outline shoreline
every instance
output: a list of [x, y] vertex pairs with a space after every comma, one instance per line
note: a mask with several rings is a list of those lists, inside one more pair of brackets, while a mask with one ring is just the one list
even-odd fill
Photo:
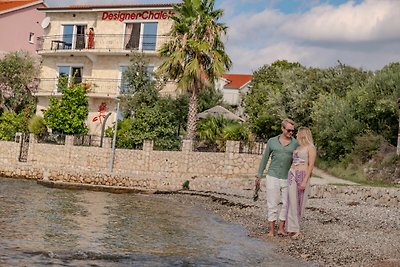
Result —
[[[400, 266], [400, 205], [396, 205], [393, 201], [366, 201], [372, 199], [353, 193], [353, 198], [347, 198], [342, 194], [332, 192], [328, 194], [318, 194], [310, 195], [306, 208], [303, 224], [303, 237], [298, 240], [293, 240], [289, 237], [267, 237], [266, 203], [265, 192], [261, 188], [259, 201], [254, 202], [252, 198], [254, 185], [252, 181], [245, 187], [226, 187], [222, 190], [218, 189], [203, 191], [199, 189], [195, 190], [161, 190], [138, 187], [108, 186], [45, 180], [37, 180], [38, 184], [49, 187], [79, 190], [107, 191], [111, 193], [128, 193], [153, 194], [168, 199], [170, 198], [188, 206], [189, 209], [192, 205], [198, 206], [219, 215], [227, 222], [237, 224], [247, 230], [249, 236], [256, 238], [273, 245], [276, 252], [306, 261], [315, 266], [344, 266], [389, 267]], [[327, 185], [328, 189], [339, 188], [339, 192], [347, 186]], [[370, 188], [360, 188], [360, 192], [370, 195]], [[375, 193], [382, 198], [385, 194], [386, 189]], [[400, 191], [396, 190], [390, 194], [397, 199]]]
[[333, 198], [315, 198], [309, 199], [303, 222], [303, 235], [299, 240], [294, 240], [289, 237], [267, 237], [266, 203], [262, 200], [254, 202], [246, 197], [222, 193], [189, 190], [176, 192], [162, 192], [162, 197], [175, 199], [186, 205], [197, 205], [219, 215], [227, 222], [240, 225], [246, 229], [250, 237], [254, 237], [274, 245], [276, 252], [306, 261], [313, 265], [320, 266], [346, 266], [389, 267], [400, 266], [400, 208], [396, 206], [379, 205], [365, 202], [346, 201]]

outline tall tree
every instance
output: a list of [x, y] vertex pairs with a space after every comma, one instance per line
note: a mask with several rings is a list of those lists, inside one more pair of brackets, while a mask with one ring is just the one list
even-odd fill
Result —
[[33, 110], [35, 105], [35, 99], [32, 94], [37, 88], [38, 84], [37, 77], [39, 73], [38, 65], [34, 58], [26, 52], [19, 51], [17, 52], [11, 52], [5, 55], [0, 61], [0, 113], [5, 112], [12, 112], [19, 113], [27, 108]]
[[148, 70], [148, 62], [142, 53], [133, 52], [131, 54], [130, 63], [125, 70], [122, 75], [123, 93], [120, 98], [121, 102], [121, 108], [125, 118], [132, 117], [135, 111], [143, 105], [148, 106], [153, 106], [159, 97], [158, 92], [156, 86], [156, 78]]
[[365, 130], [372, 131], [382, 136], [393, 145], [396, 145], [398, 132], [399, 108], [396, 100], [400, 97], [400, 63], [390, 63], [370, 77], [364, 84], [363, 86], [357, 87], [347, 93], [347, 98], [351, 101], [355, 117], [361, 122], [365, 123]]
[[197, 116], [198, 94], [209, 85], [214, 83], [215, 79], [220, 76], [228, 70], [232, 63], [228, 55], [226, 54], [224, 44], [221, 39], [222, 35], [226, 35], [227, 29], [226, 25], [217, 21], [223, 16], [223, 10], [219, 9], [214, 9], [214, 0], [184, 0], [182, 4], [174, 5], [176, 14], [171, 17], [174, 22], [170, 34], [170, 39], [162, 47], [160, 51], [161, 56], [167, 57], [160, 67], [160, 71], [166, 74], [171, 79], [176, 80], [179, 88], [187, 91], [191, 94], [189, 103], [189, 107], [187, 129], [187, 138], [192, 139], [195, 137], [197, 122]]
[[292, 71], [297, 78], [298, 73], [302, 73], [305, 68], [297, 62], [289, 62], [285, 60], [279, 60], [269, 65], [265, 65], [254, 72], [251, 84], [251, 89], [250, 93], [244, 96], [244, 106], [250, 126], [255, 134], [260, 138], [267, 139], [272, 136], [277, 135], [280, 131], [280, 121], [289, 115], [286, 111], [284, 104], [284, 95], [288, 90], [285, 84], [284, 74]]

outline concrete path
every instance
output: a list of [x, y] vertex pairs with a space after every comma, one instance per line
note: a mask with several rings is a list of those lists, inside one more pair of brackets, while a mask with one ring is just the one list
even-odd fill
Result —
[[314, 168], [313, 172], [313, 176], [311, 178], [311, 184], [313, 185], [317, 184], [321, 185], [328, 184], [337, 184], [354, 185], [358, 185], [358, 184], [353, 182], [336, 177], [328, 174], [322, 170], [317, 168]]

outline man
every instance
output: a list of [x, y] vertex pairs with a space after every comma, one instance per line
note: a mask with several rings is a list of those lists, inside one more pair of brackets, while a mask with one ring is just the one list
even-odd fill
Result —
[[[266, 178], [267, 210], [268, 208], [267, 216], [269, 224], [269, 231], [268, 236], [274, 236], [275, 226], [275, 221], [279, 218], [278, 231], [278, 235], [286, 235], [284, 230], [287, 204], [287, 180], [288, 174], [292, 161], [292, 153], [297, 148], [298, 144], [297, 140], [292, 136], [295, 130], [295, 122], [289, 119], [283, 119], [281, 126], [282, 133], [275, 137], [269, 139], [260, 164], [256, 178], [256, 184], [259, 184], [265, 168], [270, 157], [271, 159]], [[278, 206], [281, 201], [283, 203], [278, 217]]]

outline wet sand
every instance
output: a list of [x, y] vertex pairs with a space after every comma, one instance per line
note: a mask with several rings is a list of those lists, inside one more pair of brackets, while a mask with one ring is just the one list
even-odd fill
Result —
[[249, 236], [258, 238], [274, 245], [277, 252], [310, 262], [318, 266], [387, 266], [400, 266], [400, 207], [358, 202], [347, 202], [336, 198], [324, 199], [309, 199], [303, 222], [303, 236], [297, 240], [287, 237], [267, 237], [266, 203], [263, 198], [255, 202], [251, 199], [252, 192], [243, 195], [227, 192], [181, 191], [176, 193], [163, 195], [167, 198], [178, 198], [181, 203], [188, 206], [193, 205], [199, 205], [218, 214], [227, 221], [241, 225], [248, 230]]

